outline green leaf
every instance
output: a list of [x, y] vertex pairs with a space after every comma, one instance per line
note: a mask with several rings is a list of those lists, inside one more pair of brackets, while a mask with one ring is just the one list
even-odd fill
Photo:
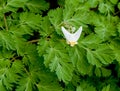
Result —
[[104, 2], [100, 3], [98, 8], [100, 12], [100, 13], [109, 14], [111, 11], [113, 13], [114, 12], [114, 8], [112, 4], [108, 2], [106, 3], [102, 3]]
[[2, 83], [0, 84], [3, 85], [2, 87], [1, 85], [1, 88], [4, 88], [5, 85], [5, 88], [8, 90], [12, 90], [13, 84], [10, 83], [16, 83], [18, 80], [20, 76], [18, 74], [22, 72], [22, 66], [21, 62], [17, 61], [16, 61], [12, 63], [11, 64], [11, 60], [5, 59], [1, 58], [3, 59], [0, 59], [0, 78]]
[[115, 55], [116, 60], [119, 62], [120, 62], [120, 58], [119, 53], [120, 55], [120, 49], [119, 44], [120, 46], [120, 42], [119, 37], [118, 39], [114, 39], [111, 41], [111, 45], [110, 45], [113, 50], [113, 51]]
[[65, 9], [63, 11], [63, 17], [64, 21], [66, 21], [72, 17], [75, 11], [75, 9], [76, 7], [74, 6], [77, 6], [79, 2], [77, 1], [79, 0], [73, 0], [75, 1], [71, 0], [66, 0], [65, 3]]
[[[27, 77], [22, 78], [19, 83], [21, 85], [17, 87], [16, 91], [25, 91], [23, 90], [28, 91], [33, 91], [32, 87], [33, 89], [33, 82], [29, 76], [25, 76]], [[23, 86], [23, 84], [24, 84], [24, 85]]]
[[44, 55], [45, 61], [46, 62], [44, 62], [46, 66], [48, 66], [52, 59], [53, 57], [54, 59], [55, 53], [53, 48], [48, 48], [47, 51], [47, 55]]
[[22, 7], [28, 0], [21, 1], [19, 0], [8, 0], [7, 5], [13, 7]]
[[[24, 67], [25, 72], [23, 73], [25, 74], [21, 74], [22, 76], [22, 78], [20, 79], [18, 83], [19, 83], [19, 87], [18, 85], [17, 90], [18, 91], [24, 90], [29, 91], [29, 90], [32, 91], [36, 90], [36, 88], [41, 91], [41, 90], [46, 91], [46, 90], [51, 91], [54, 89], [56, 90], [57, 88], [61, 90], [59, 91], [61, 91], [62, 88], [59, 86], [57, 77], [54, 74], [50, 73], [50, 71], [44, 67], [43, 62], [44, 59], [41, 57], [42, 58], [38, 57], [37, 51], [35, 49], [36, 47], [32, 45], [28, 48], [27, 46], [28, 50], [27, 52], [26, 50], [27, 55], [26, 60], [30, 60], [29, 63], [30, 64], [25, 64], [26, 66], [29, 65], [29, 67], [28, 68]], [[23, 59], [22, 61], [24, 61]]]
[[[78, 72], [82, 74], [82, 75], [89, 74], [87, 75], [92, 75], [92, 71], [93, 67], [87, 62], [85, 50], [79, 46], [81, 46], [82, 45], [78, 46], [77, 45], [73, 48], [70, 47], [67, 49], [69, 53], [70, 59], [72, 62], [74, 67], [77, 68]], [[74, 54], [73, 55], [73, 53], [74, 53]], [[88, 71], [88, 69], [89, 69], [89, 70]]]
[[[39, 74], [38, 71], [36, 71], [40, 80], [38, 84], [37, 85], [38, 90], [41, 91], [41, 90], [44, 91], [57, 91], [55, 90], [59, 91], [63, 91], [63, 88], [61, 87], [57, 77], [56, 78], [56, 74], [55, 76], [54, 74], [49, 72], [49, 70], [47, 70], [43, 67], [42, 67], [41, 68], [39, 64], [38, 66], [40, 69]], [[43, 64], [41, 64], [41, 66], [43, 66]], [[36, 66], [36, 68], [37, 68], [37, 67]]]
[[80, 1], [78, 0], [73, 1], [71, 0], [70, 1], [66, 0], [65, 9], [63, 9], [63, 22], [64, 26], [70, 26], [68, 25], [78, 27], [81, 25], [85, 25], [84, 24], [89, 22], [89, 15], [88, 10], [89, 10], [87, 5], [86, 5], [83, 3], [80, 4]]
[[118, 8], [120, 11], [120, 1], [118, 4]]
[[[56, 69], [56, 74], [58, 75], [58, 79], [61, 81], [62, 79], [67, 85], [68, 81], [70, 81], [72, 79], [72, 75], [73, 69], [71, 64], [67, 63], [62, 63], [60, 64], [61, 63], [57, 64], [58, 67]], [[71, 68], [71, 69], [70, 70], [70, 68]]]
[[[83, 19], [85, 19], [88, 14], [85, 12], [88, 11], [87, 5], [85, 5], [84, 3], [81, 3], [82, 1], [79, 0], [75, 0], [73, 1], [73, 0], [67, 0], [65, 1], [65, 7], [63, 11], [63, 19], [65, 23], [68, 23], [69, 22], [69, 20], [74, 20], [75, 21], [75, 20], [81, 20], [82, 21]], [[72, 17], [75, 17], [75, 19], [74, 18], [72, 19]], [[76, 21], [77, 23], [78, 21]], [[86, 15], [85, 15], [86, 14]], [[83, 16], [84, 16], [84, 17]], [[82, 19], [82, 20], [81, 19]]]
[[66, 83], [72, 79], [72, 74], [73, 70], [71, 62], [68, 58], [68, 56], [64, 50], [62, 49], [61, 48], [59, 44], [57, 47], [57, 45], [54, 47], [48, 48], [46, 54], [44, 55], [45, 61], [44, 62], [46, 66], [49, 66], [51, 71], [56, 71], [56, 73], [58, 77], [59, 80], [61, 81], [62, 80]]
[[103, 67], [99, 68], [97, 68], [96, 66], [95, 71], [96, 76], [101, 77], [107, 77], [111, 75], [111, 70], [104, 68]]
[[[13, 86], [11, 83], [17, 83], [17, 82], [20, 77], [18, 74], [22, 73], [23, 68], [23, 64], [22, 66], [21, 62], [15, 62], [11, 65], [13, 66], [9, 69], [9, 67], [7, 71], [6, 69], [6, 75], [5, 73], [6, 77], [4, 84], [6, 84], [6, 88], [9, 89], [10, 89], [10, 86], [14, 87]], [[18, 60], [17, 60], [15, 61], [20, 61]]]
[[6, 91], [6, 89], [4, 85], [3, 86], [3, 82], [4, 81], [0, 80], [0, 86], [2, 91]]
[[88, 49], [87, 52], [87, 58], [89, 63], [97, 66], [98, 67], [102, 66], [101, 63], [106, 65], [107, 64], [111, 64], [109, 63], [113, 62], [114, 58], [115, 58], [113, 52], [109, 47], [110, 46], [104, 45], [100, 45], [96, 51], [92, 51]]
[[75, 91], [75, 89], [73, 85], [74, 84], [68, 84], [66, 87], [65, 89], [64, 87], [64, 91]]
[[116, 27], [115, 26], [113, 23], [115, 21], [111, 21], [113, 20], [110, 18], [111, 20], [107, 19], [106, 18], [102, 16], [98, 16], [99, 18], [94, 21], [95, 23], [96, 28], [95, 26], [95, 32], [97, 33], [98, 37], [99, 37], [104, 40], [108, 39], [110, 36], [115, 36]]
[[37, 49], [40, 56], [42, 56], [44, 54], [46, 49], [49, 45], [49, 41], [44, 39], [42, 39], [38, 42], [39, 46], [37, 46]]
[[[39, 61], [41, 60], [42, 62], [41, 58], [39, 58], [36, 50], [34, 49], [37, 48], [33, 45], [29, 45], [31, 44], [27, 45], [26, 44], [25, 53], [25, 54], [22, 60], [23, 64], [24, 64], [23, 67], [24, 67], [20, 75], [21, 76], [18, 82], [19, 86], [18, 84], [16, 91], [21, 91], [26, 90], [27, 91], [31, 91], [35, 90], [35, 87], [37, 83], [40, 76], [39, 74], [41, 74], [40, 71], [40, 66], [42, 69], [42, 66]], [[28, 62], [25, 62], [26, 61]]]
[[91, 8], [93, 8], [97, 7], [97, 6], [99, 2], [98, 0], [88, 0], [87, 4], [88, 2], [88, 6], [89, 4]]
[[10, 50], [8, 50], [2, 47], [0, 47], [0, 51], [1, 49], [0, 54], [0, 58], [3, 59], [7, 59], [12, 58], [15, 54]]
[[104, 44], [104, 45], [99, 46], [98, 49], [97, 49], [95, 54], [97, 58], [102, 62], [100, 63], [106, 64], [110, 64], [112, 61], [113, 63], [113, 61], [115, 58], [113, 51], [109, 46], [109, 45]]
[[24, 7], [25, 3], [29, 0], [23, 0], [25, 1], [21, 0], [22, 1], [18, 0], [9, 0], [5, 1], [5, 0], [4, 1], [1, 6], [0, 9], [0, 13], [4, 14], [5, 13], [10, 11], [14, 11], [14, 12], [20, 7]]
[[80, 43], [81, 43], [88, 48], [93, 49], [97, 48], [102, 41], [96, 34], [90, 33], [92, 34], [90, 34], [81, 40]]
[[15, 44], [15, 47], [18, 55], [23, 55], [25, 51], [24, 49], [27, 43], [25, 42], [26, 40], [17, 36], [13, 36]]
[[65, 1], [63, 0], [59, 0], [57, 1], [60, 6], [63, 6], [65, 3]]
[[118, 0], [110, 0], [113, 4], [117, 4], [118, 2]]
[[43, 16], [42, 21], [40, 25], [40, 29], [41, 28], [39, 32], [40, 32], [41, 35], [46, 37], [50, 36], [53, 32], [54, 30], [53, 26], [52, 26], [48, 16], [45, 17], [44, 18]]
[[102, 91], [110, 91], [110, 84], [105, 87], [103, 87]]
[[95, 87], [86, 82], [82, 82], [80, 86], [77, 86], [77, 87], [76, 91], [97, 91]]
[[12, 42], [13, 39], [12, 36], [13, 35], [8, 32], [4, 31], [0, 31], [0, 33], [1, 39], [0, 37], [1, 44], [2, 46], [10, 50], [10, 49], [14, 50], [15, 49], [15, 45], [13, 40]]
[[97, 67], [95, 69], [95, 74], [97, 77], [101, 77], [101, 69]]
[[[120, 59], [120, 21], [119, 12], [120, 6], [119, 0], [56, 0], [53, 4], [53, 0], [0, 0], [0, 91], [110, 91], [120, 91], [119, 83]], [[76, 31], [81, 25], [83, 28], [82, 35], [76, 45], [72, 47], [66, 44], [64, 37], [61, 30], [61, 26], [63, 26], [68, 30], [72, 27], [76, 27]]]
[[97, 59], [95, 54], [93, 54], [95, 53], [89, 50], [87, 50], [87, 58], [89, 63], [93, 65], [96, 65], [97, 67], [101, 67], [102, 65], [99, 60], [100, 59]]
[[54, 82], [46, 84], [42, 83], [44, 84], [39, 83], [37, 86], [38, 86], [39, 91], [63, 91], [63, 89], [57, 84], [59, 83], [52, 83]]
[[50, 21], [53, 25], [56, 30], [57, 33], [59, 34], [60, 31], [58, 30], [60, 26], [60, 22], [61, 23], [63, 19], [62, 18], [63, 9], [62, 8], [58, 8], [55, 10], [50, 10], [48, 14]]
[[[86, 22], [86, 24], [89, 23], [88, 17], [89, 19], [89, 13], [85, 11], [79, 10], [75, 12], [74, 13], [71, 17], [68, 18], [67, 16], [67, 19], [64, 19], [64, 27], [66, 25], [70, 25], [74, 26], [78, 28], [81, 26], [79, 25], [85, 25]], [[64, 12], [63, 11], [63, 13], [64, 13]]]
[[120, 34], [120, 21], [117, 26], [118, 31]]
[[27, 8], [32, 12], [37, 13], [41, 13], [39, 12], [43, 13], [40, 11], [44, 11], [48, 9], [49, 7], [49, 3], [45, 2], [47, 1], [39, 0], [29, 0], [26, 4]]
[[111, 75], [111, 70], [105, 68], [101, 68], [103, 78], [104, 77], [106, 77]]
[[35, 29], [38, 29], [39, 26], [41, 21], [41, 16], [38, 14], [31, 13], [25, 12], [26, 13], [21, 13], [20, 16], [20, 28], [24, 29], [24, 31], [28, 31], [30, 29], [28, 28], [27, 30], [27, 26], [28, 27]]

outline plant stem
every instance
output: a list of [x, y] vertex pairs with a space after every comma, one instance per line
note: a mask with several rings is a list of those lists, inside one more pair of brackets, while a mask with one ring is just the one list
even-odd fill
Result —
[[34, 43], [39, 41], [39, 39], [37, 39], [29, 41], [29, 43]]
[[4, 14], [4, 24], [5, 22], [6, 31], [8, 31], [7, 21], [6, 20], [6, 16]]
[[114, 14], [114, 16], [120, 13], [120, 10]]

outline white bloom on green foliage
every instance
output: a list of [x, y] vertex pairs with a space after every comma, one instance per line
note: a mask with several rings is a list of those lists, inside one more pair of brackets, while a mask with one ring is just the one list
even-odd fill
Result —
[[[72, 33], [68, 32], [62, 25], [61, 29], [65, 37], [68, 44], [71, 44], [69, 45], [73, 47], [75, 44], [77, 44], [77, 42], [82, 32], [82, 25], [75, 33]], [[72, 31], [73, 32], [75, 32], [73, 30], [75, 29], [73, 26]]]

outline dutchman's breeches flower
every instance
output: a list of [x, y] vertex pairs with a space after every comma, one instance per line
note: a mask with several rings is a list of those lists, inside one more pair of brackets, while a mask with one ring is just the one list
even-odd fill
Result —
[[[74, 33], [72, 33], [68, 32], [62, 25], [61, 29], [65, 37], [68, 44], [71, 44], [69, 45], [73, 47], [75, 44], [77, 44], [77, 42], [82, 32], [82, 26]], [[74, 27], [73, 26], [73, 28], [74, 28]]]

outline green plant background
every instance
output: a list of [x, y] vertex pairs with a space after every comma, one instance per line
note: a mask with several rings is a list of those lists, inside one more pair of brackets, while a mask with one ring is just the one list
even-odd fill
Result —
[[[120, 4], [119, 0], [0, 0], [0, 91], [120, 91], [120, 44]], [[61, 26], [68, 28], [73, 26], [77, 29], [82, 25], [83, 29], [80, 39], [78, 40], [78, 44], [72, 47], [67, 44], [63, 34], [61, 30]]]

